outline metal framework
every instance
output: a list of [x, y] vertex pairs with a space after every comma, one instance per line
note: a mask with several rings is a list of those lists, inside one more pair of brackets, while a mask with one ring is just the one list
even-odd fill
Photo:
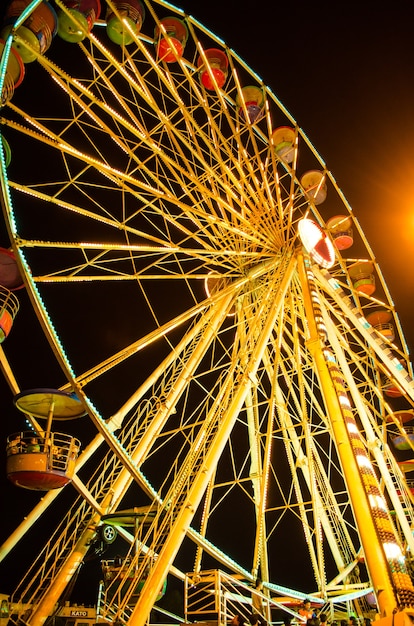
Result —
[[[261, 610], [270, 622], [281, 593], [299, 599], [310, 593], [324, 604], [348, 605], [368, 618], [376, 611], [366, 600], [373, 592], [381, 618], [413, 613], [414, 597], [411, 575], [413, 497], [389, 438], [393, 431], [403, 437], [410, 452], [413, 446], [395, 412], [413, 408], [414, 392], [409, 355], [389, 291], [358, 221], [321, 157], [275, 95], [248, 66], [200, 23], [162, 0], [146, 2], [146, 21], [129, 46], [114, 46], [99, 23], [78, 45], [57, 41], [29, 67], [23, 82], [1, 110], [1, 132], [12, 148], [13, 166], [0, 162], [5, 223], [31, 304], [45, 336], [51, 365], [44, 371], [64, 391], [76, 392], [89, 415], [74, 428], [83, 445], [71, 485], [45, 495], [0, 549], [5, 568], [20, 540], [36, 530], [39, 519], [47, 518], [54, 528], [11, 596], [21, 613], [11, 619], [38, 626], [51, 614], [106, 524], [115, 518], [124, 552], [121, 576], [114, 576], [101, 595], [101, 619], [144, 626], [167, 578], [174, 575], [186, 584], [187, 618], [199, 615], [190, 581], [214, 578], [207, 610], [222, 624], [238, 603]], [[167, 63], [158, 58], [154, 31], [163, 33], [162, 18], [172, 15], [185, 22], [189, 35], [184, 52]], [[297, 234], [301, 219], [311, 219], [335, 248], [335, 262], [329, 270], [320, 268]], [[292, 560], [299, 550], [306, 588], [295, 589], [283, 579], [277, 555], [287, 548]], [[3, 371], [14, 394], [26, 383], [13, 377], [15, 355], [7, 352], [7, 341], [0, 353]], [[212, 70], [211, 50], [223, 51], [228, 63], [222, 88]], [[367, 320], [380, 309], [394, 329], [392, 339]], [[6, 75], [12, 38], [24, 47], [17, 29], [4, 45], [0, 67]], [[253, 85], [261, 95], [253, 119], [244, 87]], [[360, 275], [368, 261], [373, 289], [361, 288]], [[348, 237], [346, 247], [338, 243], [338, 214]], [[309, 189], [304, 173], [316, 174], [318, 182]], [[212, 88], [199, 81], [202, 71], [207, 72]], [[281, 149], [280, 128], [288, 130]], [[39, 426], [29, 414], [34, 431]]]

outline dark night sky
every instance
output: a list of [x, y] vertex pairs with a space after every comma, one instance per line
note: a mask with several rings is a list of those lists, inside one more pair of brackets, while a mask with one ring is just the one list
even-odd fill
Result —
[[[242, 57], [274, 92], [304, 130], [333, 173], [359, 220], [381, 267], [402, 322], [410, 350], [414, 351], [414, 305], [412, 298], [414, 287], [414, 103], [414, 7], [410, 1], [389, 4], [374, 2], [334, 2], [298, 0], [294, 3], [266, 0], [258, 3], [230, 0], [188, 0], [176, 3], [219, 36]], [[0, 407], [3, 414], [11, 414], [11, 393], [1, 384]], [[10, 498], [35, 502], [39, 496], [7, 487], [6, 492]], [[0, 531], [2, 538], [14, 523], [8, 516]], [[17, 509], [14, 503], [8, 510], [12, 512]], [[3, 441], [9, 432], [2, 432]], [[23, 336], [24, 330], [16, 328]]]

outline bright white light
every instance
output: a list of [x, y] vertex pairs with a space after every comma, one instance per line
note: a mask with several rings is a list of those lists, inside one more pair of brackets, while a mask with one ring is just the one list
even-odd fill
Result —
[[384, 500], [382, 497], [378, 495], [371, 494], [367, 497], [369, 498], [370, 506], [373, 508], [377, 508], [385, 511], [386, 509], [386, 505]]
[[348, 407], [346, 408], [351, 408], [351, 405], [349, 400], [347, 396], [343, 395], [341, 395], [339, 399], [341, 406]]
[[397, 544], [395, 543], [384, 543], [383, 545], [385, 554], [387, 558], [391, 559], [395, 559], [397, 558], [402, 559], [402, 555], [401, 550]]
[[359, 454], [357, 455], [356, 456], [357, 462], [360, 467], [366, 467], [372, 469], [372, 466], [369, 460], [365, 455]]
[[347, 428], [350, 433], [358, 433], [358, 430], [355, 423], [351, 422], [348, 422], [347, 424]]
[[332, 267], [335, 261], [335, 252], [334, 247], [330, 239], [316, 223], [309, 219], [304, 218], [298, 222], [298, 229], [300, 238], [304, 247], [314, 261], [323, 268], [328, 269]]

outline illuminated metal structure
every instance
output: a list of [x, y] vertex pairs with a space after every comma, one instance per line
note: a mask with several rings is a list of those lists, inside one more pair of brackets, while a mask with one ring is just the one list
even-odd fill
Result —
[[[42, 515], [55, 516], [56, 528], [12, 596], [24, 614], [10, 617], [38, 626], [49, 616], [110, 518], [139, 506], [140, 524], [119, 528], [126, 554], [119, 571], [135, 582], [113, 590], [99, 608], [102, 620], [144, 626], [170, 574], [187, 584], [186, 611], [190, 617], [212, 614], [228, 620], [227, 610], [210, 603], [225, 598], [250, 610], [248, 596], [270, 622], [272, 609], [287, 592], [278, 560], [281, 549], [299, 550], [302, 572], [309, 577], [308, 592], [322, 603], [372, 617], [374, 596], [382, 623], [398, 622], [414, 614], [410, 555], [414, 552], [412, 493], [388, 440], [386, 422], [395, 410], [412, 410], [414, 395], [410, 359], [392, 299], [364, 233], [333, 176], [309, 140], [272, 91], [222, 41], [194, 19], [163, 0], [143, 1], [146, 16], [138, 31], [127, 26], [129, 46], [115, 45], [99, 22], [76, 43], [55, 40], [46, 54], [38, 54], [13, 94], [5, 93], [1, 129], [13, 153], [13, 168], [1, 163], [4, 214], [11, 245], [65, 392], [75, 392], [89, 417], [89, 430], [80, 422], [76, 435], [83, 445], [71, 482], [62, 490], [50, 490], [1, 548], [5, 567], [20, 539], [34, 533]], [[367, 321], [368, 314], [381, 308], [393, 326], [393, 344]], [[185, 46], [175, 47], [162, 20], [176, 18], [185, 25]], [[6, 77], [13, 35], [20, 48], [29, 45], [17, 35], [19, 21], [2, 46], [1, 77]], [[6, 341], [1, 363], [14, 395], [20, 391]], [[335, 248], [336, 230], [326, 226], [339, 215], [346, 225], [347, 239]], [[252, 115], [244, 87], [258, 87], [261, 115]], [[361, 287], [361, 271], [375, 277], [375, 291]], [[71, 492], [70, 507], [61, 520], [62, 494]], [[398, 397], [384, 396], [384, 378], [398, 390]], [[193, 596], [200, 580], [205, 586], [204, 604]], [[165, 38], [168, 60], [159, 55], [160, 35]], [[39, 3], [34, 0], [21, 17], [21, 24]], [[108, 0], [109, 10], [122, 21], [117, 5]], [[304, 598], [303, 591], [289, 589], [290, 596]], [[59, 15], [69, 9], [57, 0]], [[232, 592], [236, 580], [244, 592]], [[110, 563], [111, 586], [117, 582]]]

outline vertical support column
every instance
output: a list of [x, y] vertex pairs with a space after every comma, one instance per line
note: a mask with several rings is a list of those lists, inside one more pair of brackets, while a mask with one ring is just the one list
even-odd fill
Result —
[[345, 419], [334, 377], [337, 366], [333, 367], [329, 362], [330, 351], [324, 345], [325, 341], [323, 319], [315, 312], [316, 294], [312, 293], [306, 262], [303, 254], [298, 254], [298, 269], [302, 287], [309, 334], [307, 346], [313, 358], [318, 374], [335, 441], [363, 548], [369, 573], [375, 589], [381, 617], [391, 616], [398, 604], [390, 578], [389, 565], [382, 545], [379, 539], [377, 528], [368, 499], [368, 496], [354, 452], [347, 423]]

